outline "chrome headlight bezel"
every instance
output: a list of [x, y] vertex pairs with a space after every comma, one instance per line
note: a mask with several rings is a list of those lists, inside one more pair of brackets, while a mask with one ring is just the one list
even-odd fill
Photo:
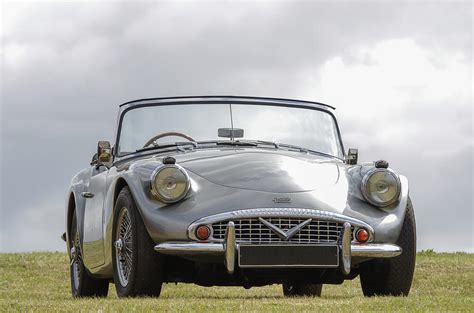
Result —
[[[150, 192], [152, 196], [160, 201], [168, 204], [171, 203], [175, 203], [183, 199], [188, 194], [191, 185], [189, 176], [186, 170], [180, 166], [176, 164], [166, 164], [155, 169], [152, 173], [150, 183], [151, 187]], [[185, 179], [185, 187], [182, 193], [178, 197], [172, 198], [167, 197], [159, 192], [159, 189], [157, 185], [157, 179], [162, 172], [166, 169], [170, 169], [170, 168], [180, 172], [184, 175]]]
[[[373, 168], [367, 172], [364, 176], [362, 180], [361, 187], [361, 191], [365, 199], [370, 203], [378, 207], [386, 207], [398, 201], [400, 197], [401, 189], [401, 183], [399, 178], [397, 174], [393, 170], [384, 168]], [[367, 189], [368, 184], [370, 180], [375, 174], [383, 172], [393, 177], [395, 181], [395, 186], [397, 189], [395, 194], [391, 200], [383, 202], [379, 201], [373, 197]]]

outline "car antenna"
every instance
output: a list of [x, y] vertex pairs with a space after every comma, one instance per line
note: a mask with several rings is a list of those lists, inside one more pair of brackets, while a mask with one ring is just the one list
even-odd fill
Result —
[[235, 140], [234, 135], [233, 118], [232, 105], [230, 102], [229, 106], [230, 112], [231, 128], [230, 136], [230, 140], [233, 141]]

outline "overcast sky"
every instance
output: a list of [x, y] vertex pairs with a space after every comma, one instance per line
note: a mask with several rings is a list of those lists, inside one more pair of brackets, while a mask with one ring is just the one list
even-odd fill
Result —
[[361, 161], [387, 159], [395, 170], [408, 177], [417, 220], [419, 249], [432, 248], [439, 251], [473, 251], [473, 88], [472, 84], [473, 10], [471, 2], [374, 2], [346, 1], [342, 2], [290, 1], [241, 2], [210, 1], [190, 2], [115, 2], [3, 1], [1, 9], [1, 52], [0, 171], [0, 251], [64, 250], [65, 246], [59, 237], [64, 230], [65, 198], [70, 179], [77, 171], [87, 166], [99, 140], [113, 140], [118, 105], [128, 100], [147, 97], [223, 94], [297, 98], [325, 102], [336, 107], [346, 147], [358, 147]]

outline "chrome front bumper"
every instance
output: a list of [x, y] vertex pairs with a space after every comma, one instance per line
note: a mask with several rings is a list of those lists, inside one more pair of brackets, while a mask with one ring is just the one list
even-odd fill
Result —
[[[158, 244], [154, 248], [157, 252], [169, 255], [184, 256], [214, 255], [223, 256], [227, 270], [230, 274], [234, 272], [235, 266], [236, 253], [238, 250], [238, 245], [235, 238], [235, 227], [233, 222], [228, 222], [225, 240], [223, 243], [217, 242], [166, 242]], [[351, 226], [347, 221], [344, 225], [342, 242], [339, 246], [341, 252], [342, 264], [342, 270], [344, 274], [350, 274], [351, 263], [352, 257], [371, 258], [389, 258], [399, 256], [402, 252], [402, 248], [394, 244], [383, 244], [371, 243], [363, 244], [351, 243]]]

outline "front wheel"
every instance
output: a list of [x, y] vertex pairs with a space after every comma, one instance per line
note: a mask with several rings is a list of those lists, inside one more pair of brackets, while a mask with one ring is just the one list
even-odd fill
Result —
[[117, 293], [119, 297], [153, 296], [157, 297], [160, 295], [162, 284], [162, 257], [154, 251], [154, 244], [148, 234], [128, 187], [124, 187], [119, 194], [115, 206], [113, 230], [113, 267], [114, 281]]
[[305, 296], [312, 297], [319, 297], [321, 296], [322, 288], [322, 284], [313, 284], [293, 283], [284, 283], [283, 286], [283, 292], [285, 297], [301, 297]]
[[416, 229], [415, 218], [411, 201], [412, 200], [408, 199], [404, 221], [399, 237], [396, 243], [402, 248], [402, 254], [396, 257], [388, 259], [378, 259], [366, 262], [361, 266], [360, 278], [362, 289], [365, 296], [385, 295], [400, 296], [407, 296], [410, 290], [414, 274], [416, 255]]

